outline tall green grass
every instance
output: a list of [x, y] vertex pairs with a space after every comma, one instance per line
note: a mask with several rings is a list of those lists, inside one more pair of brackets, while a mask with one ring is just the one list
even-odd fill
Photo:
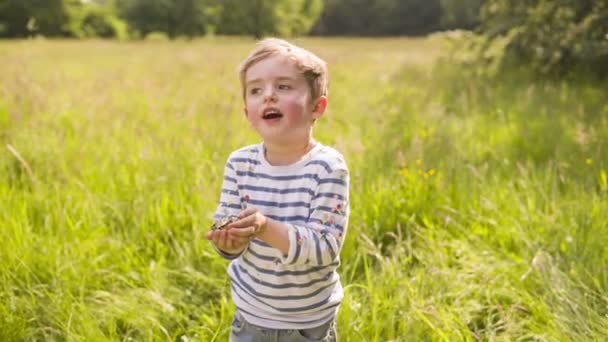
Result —
[[[442, 46], [439, 41], [419, 39], [307, 39], [296, 41], [327, 59], [331, 74], [329, 111], [315, 128], [318, 139], [343, 151], [352, 173], [352, 215], [340, 271], [347, 293], [338, 318], [339, 335], [345, 341], [490, 340], [603, 340], [608, 334], [608, 180], [608, 107], [604, 85], [577, 81], [535, 80], [520, 71], [498, 77], [481, 77], [448, 63], [433, 63]], [[0, 249], [0, 341], [41, 340], [58, 341], [135, 340], [227, 340], [232, 311], [224, 261], [217, 256], [204, 237], [215, 209], [225, 157], [235, 148], [259, 141], [243, 117], [236, 67], [254, 44], [251, 40], [220, 38], [189, 42], [120, 43], [96, 41], [40, 41], [0, 42]]]

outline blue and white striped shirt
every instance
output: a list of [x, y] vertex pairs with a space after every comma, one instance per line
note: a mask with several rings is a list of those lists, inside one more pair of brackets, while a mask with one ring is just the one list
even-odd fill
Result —
[[349, 212], [349, 176], [347, 166], [342, 155], [333, 148], [318, 144], [298, 162], [284, 166], [272, 166], [266, 160], [263, 153], [263, 143], [242, 148], [232, 153], [226, 164], [220, 200], [215, 219], [225, 215], [238, 215], [244, 208], [252, 206], [268, 217], [287, 225], [290, 247], [287, 256], [258, 239], [253, 239], [247, 249], [231, 261], [228, 272], [231, 282], [233, 302], [248, 322], [254, 325], [276, 329], [303, 329], [315, 327], [333, 319], [343, 298], [343, 290], [336, 269], [340, 264], [339, 255], [346, 232]]

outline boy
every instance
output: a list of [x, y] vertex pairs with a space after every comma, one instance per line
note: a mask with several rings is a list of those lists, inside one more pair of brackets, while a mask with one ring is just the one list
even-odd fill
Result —
[[340, 265], [339, 254], [346, 232], [349, 209], [348, 195], [349, 181], [347, 166], [341, 154], [332, 148], [321, 144], [313, 139], [312, 130], [314, 122], [323, 115], [327, 105], [327, 69], [324, 61], [310, 52], [282, 40], [271, 38], [259, 42], [253, 52], [242, 64], [239, 71], [247, 120], [263, 139], [262, 143], [242, 148], [232, 153], [227, 161], [216, 220], [234, 215], [237, 219], [223, 228], [210, 231], [207, 236], [221, 256], [231, 260], [228, 270], [236, 312], [231, 328], [230, 341], [336, 341], [335, 318], [344, 294], [336, 269]]

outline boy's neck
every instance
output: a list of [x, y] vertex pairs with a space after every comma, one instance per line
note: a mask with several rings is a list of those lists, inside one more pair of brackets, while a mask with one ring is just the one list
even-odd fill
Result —
[[299, 143], [286, 145], [287, 144], [275, 144], [264, 142], [264, 155], [269, 164], [276, 166], [280, 166], [289, 165], [301, 160], [303, 156], [304, 156], [314, 148], [317, 143], [312, 137], [307, 141]]

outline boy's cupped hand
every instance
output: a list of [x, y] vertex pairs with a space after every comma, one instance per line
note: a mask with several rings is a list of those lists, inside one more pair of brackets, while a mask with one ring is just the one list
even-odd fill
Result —
[[238, 254], [244, 250], [247, 246], [250, 240], [249, 238], [233, 238], [226, 228], [220, 230], [215, 230], [207, 232], [207, 239], [211, 241], [218, 249], [228, 254]]
[[251, 239], [261, 232], [265, 229], [268, 221], [268, 218], [260, 212], [254, 207], [248, 207], [239, 214], [239, 219], [231, 223], [227, 226], [228, 232], [234, 236], [247, 237]]
[[244, 250], [250, 241], [258, 234], [265, 229], [268, 219], [255, 208], [249, 207], [241, 212], [239, 215], [239, 219], [229, 224], [225, 229], [209, 231], [207, 234], [207, 239], [213, 242], [218, 249], [229, 254], [237, 254]]

